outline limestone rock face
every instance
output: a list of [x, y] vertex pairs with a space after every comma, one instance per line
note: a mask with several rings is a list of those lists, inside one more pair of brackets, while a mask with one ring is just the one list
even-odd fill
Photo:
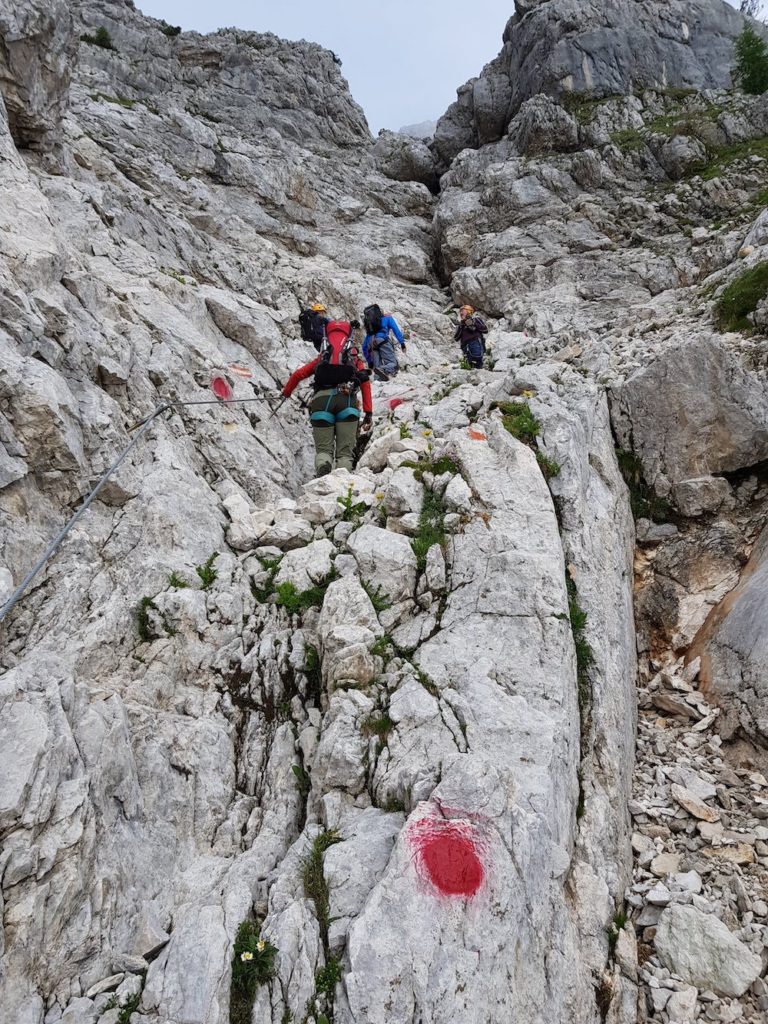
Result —
[[572, 94], [597, 98], [614, 95], [627, 95], [646, 88], [718, 88], [729, 87], [734, 41], [745, 23], [739, 14], [723, 0], [655, 0], [639, 4], [632, 0], [516, 0], [516, 11], [507, 24], [500, 54], [482, 73], [459, 90], [458, 99], [438, 121], [435, 132], [435, 146], [441, 160], [448, 164], [462, 149], [498, 140], [521, 104], [540, 93], [558, 98]]
[[768, 688], [766, 684], [765, 667], [768, 656], [768, 589], [768, 532], [763, 531], [739, 584], [713, 611], [694, 642], [693, 653], [702, 657], [702, 677], [707, 690], [715, 701], [735, 713], [736, 720], [746, 733], [764, 743], [768, 740]]
[[642, 461], [646, 479], [661, 493], [668, 493], [671, 486], [701, 475], [741, 469], [768, 457], [768, 397], [760, 380], [741, 366], [738, 360], [715, 336], [703, 336], [683, 341], [631, 376], [613, 393], [612, 420], [620, 444], [633, 449]]
[[[668, 907], [709, 908], [719, 869], [695, 871], [682, 844], [707, 836], [702, 860], [762, 870], [768, 833], [732, 840], [725, 824], [764, 805], [756, 795], [727, 807], [715, 709], [694, 688], [695, 670], [658, 671], [647, 707], [690, 726], [679, 765], [662, 739], [645, 756], [642, 782], [671, 805], [633, 801], [638, 635], [644, 680], [664, 636], [680, 652], [738, 579], [763, 493], [764, 369], [760, 337], [716, 332], [710, 310], [731, 282], [768, 255], [756, 199], [766, 185], [752, 151], [768, 130], [763, 101], [716, 92], [682, 97], [664, 84], [720, 84], [739, 16], [704, 1], [639, 4], [630, 38], [627, 3], [518, 2], [503, 54], [465, 88], [430, 145], [383, 136], [375, 145], [329, 51], [255, 32], [180, 33], [119, 0], [79, 0], [67, 9], [23, 0], [0, 15], [0, 521], [0, 595], [4, 598], [157, 406], [169, 402], [0, 628], [0, 1021], [4, 1024], [114, 1024], [129, 1006], [145, 1024], [223, 1024], [231, 1018], [233, 946], [242, 922], [252, 922], [274, 971], [258, 986], [251, 1018], [262, 1021], [511, 1021], [635, 1024], [650, 936]], [[374, 434], [356, 469], [314, 478], [310, 429], [295, 397], [276, 409], [286, 377], [316, 354], [298, 335], [297, 313], [316, 298], [350, 319], [376, 300], [411, 332], [398, 377], [374, 384]], [[762, 646], [754, 638], [763, 616], [746, 578], [733, 599], [724, 686], [744, 679], [755, 693], [736, 710], [753, 739], [761, 735]], [[448, 302], [472, 301], [490, 322], [484, 369], [460, 368]], [[737, 892], [748, 973], [763, 947], [762, 902]], [[692, 1014], [690, 984], [657, 991], [652, 1004]], [[643, 884], [631, 885], [630, 811], [635, 816]], [[674, 522], [657, 524], [654, 486], [679, 506]], [[616, 440], [635, 504], [645, 502], [638, 546]], [[210, 381], [224, 376], [240, 403], [217, 404]], [[613, 960], [608, 936], [626, 908]]]
[[13, 0], [4, 0], [0, 5], [0, 36], [4, 42], [0, 49], [0, 94], [4, 102], [11, 134], [19, 148], [49, 151], [61, 142], [61, 122], [68, 104], [72, 60], [77, 47], [69, 5], [63, 1], [18, 3]]

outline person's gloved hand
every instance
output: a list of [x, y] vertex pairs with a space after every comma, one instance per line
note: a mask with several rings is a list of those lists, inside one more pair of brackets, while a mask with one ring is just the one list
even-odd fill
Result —
[[360, 328], [360, 324], [359, 320], [354, 320], [350, 321], [350, 326], [353, 330], [358, 329]]
[[366, 413], [363, 418], [362, 423], [361, 429], [363, 433], [368, 433], [372, 428], [372, 413]]
[[401, 346], [401, 350], [404, 354], [407, 350], [406, 345], [404, 342]]

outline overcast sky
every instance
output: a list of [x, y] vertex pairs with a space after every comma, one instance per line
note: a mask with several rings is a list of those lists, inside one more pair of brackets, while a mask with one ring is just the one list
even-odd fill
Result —
[[[137, 0], [137, 6], [146, 14], [165, 19], [171, 24], [206, 32], [229, 26], [258, 31], [271, 31], [284, 38], [314, 40], [337, 53], [354, 98], [364, 107], [373, 134], [383, 127], [394, 129], [440, 116], [455, 98], [456, 89], [499, 53], [504, 26], [514, 11], [514, 0], [390, 0], [386, 4], [369, 0], [216, 0]], [[738, 7], [738, 0], [728, 0]]]
[[343, 62], [342, 72], [349, 82], [353, 96], [364, 109], [374, 135], [381, 127], [394, 128], [439, 117], [455, 98], [456, 89], [499, 53], [504, 26], [514, 10], [514, 0], [395, 0], [384, 3], [367, 0], [216, 0], [136, 0], [136, 6], [148, 15], [162, 18], [174, 25], [205, 32], [231, 26], [258, 31], [271, 31], [285, 39], [309, 39], [334, 50]]

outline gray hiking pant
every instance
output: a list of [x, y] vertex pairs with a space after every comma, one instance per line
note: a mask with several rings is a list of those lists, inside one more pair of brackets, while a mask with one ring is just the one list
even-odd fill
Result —
[[374, 339], [371, 345], [371, 356], [374, 368], [379, 368], [383, 370], [390, 376], [394, 376], [399, 370], [399, 366], [395, 352], [394, 344], [390, 339], [377, 341]]

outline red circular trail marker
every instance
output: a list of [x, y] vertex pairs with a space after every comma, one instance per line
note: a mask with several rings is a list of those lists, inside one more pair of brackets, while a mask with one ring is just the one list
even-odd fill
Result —
[[400, 398], [394, 398], [389, 400], [387, 404], [390, 409], [393, 410], [404, 403], [404, 400]]
[[211, 388], [216, 398], [222, 400], [230, 400], [233, 394], [232, 389], [224, 377], [216, 376], [211, 379]]
[[436, 819], [423, 819], [410, 828], [409, 837], [414, 851], [416, 865], [420, 875], [431, 883], [442, 895], [450, 897], [471, 898], [478, 892], [485, 878], [485, 873], [474, 828], [462, 822]]

